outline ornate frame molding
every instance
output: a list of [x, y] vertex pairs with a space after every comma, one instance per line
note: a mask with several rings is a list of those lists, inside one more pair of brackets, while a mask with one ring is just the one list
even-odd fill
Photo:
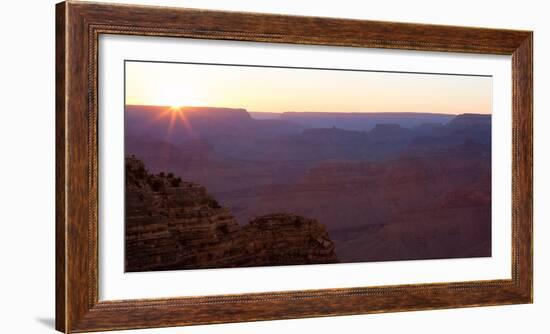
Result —
[[[227, 12], [160, 7], [133, 6], [66, 1], [56, 6], [56, 327], [60, 332], [75, 332], [215, 323], [401, 311], [527, 303], [532, 303], [533, 258], [532, 251], [532, 177], [533, 43], [532, 32], [385, 22]], [[97, 151], [98, 38], [102, 34], [112, 34], [252, 41], [452, 52], [503, 54], [512, 56], [513, 111], [512, 212], [512, 280], [498, 280], [333, 289], [194, 297], [115, 301], [98, 301], [97, 214]]]

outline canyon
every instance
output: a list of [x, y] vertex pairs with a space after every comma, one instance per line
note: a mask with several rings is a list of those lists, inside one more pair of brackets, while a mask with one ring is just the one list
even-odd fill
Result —
[[[229, 211], [236, 228], [247, 230], [254, 219], [279, 213], [286, 217], [297, 217], [314, 220], [324, 227], [334, 247], [334, 253], [340, 262], [380, 261], [491, 256], [491, 116], [476, 114], [449, 115], [421, 113], [270, 113], [263, 115], [242, 109], [220, 108], [184, 108], [177, 113], [166, 112], [167, 107], [126, 106], [126, 153], [141, 159], [153, 174], [170, 172], [193, 184], [200, 184], [219, 205]], [[157, 117], [164, 111], [167, 117]]]

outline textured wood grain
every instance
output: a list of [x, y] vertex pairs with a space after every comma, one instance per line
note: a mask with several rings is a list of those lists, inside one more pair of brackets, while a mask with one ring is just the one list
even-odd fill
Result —
[[[532, 32], [398, 23], [212, 11], [75, 2], [57, 4], [56, 41], [56, 154], [56, 329], [71, 332], [184, 325], [353, 314], [523, 303], [532, 302], [532, 47]], [[298, 291], [287, 292], [146, 300], [112, 301], [98, 301], [97, 291], [97, 44], [100, 34], [122, 34], [327, 45], [512, 55], [513, 91], [513, 213], [513, 244], [512, 279], [487, 281]]]
[[533, 216], [532, 196], [533, 168], [533, 51], [533, 37], [531, 33], [514, 52], [512, 56], [513, 111], [512, 109], [513, 125], [512, 197], [513, 249], [513, 277], [519, 290], [532, 300], [533, 270], [533, 228], [532, 224]]
[[67, 282], [65, 275], [65, 269], [66, 257], [65, 252], [66, 247], [65, 193], [65, 185], [66, 181], [65, 174], [65, 140], [66, 136], [65, 129], [65, 111], [66, 93], [65, 89], [66, 85], [65, 78], [65, 53], [66, 46], [65, 39], [66, 33], [65, 8], [65, 4], [61, 3], [56, 8], [56, 320], [56, 328], [63, 331], [66, 327], [65, 297], [66, 295], [65, 289]]

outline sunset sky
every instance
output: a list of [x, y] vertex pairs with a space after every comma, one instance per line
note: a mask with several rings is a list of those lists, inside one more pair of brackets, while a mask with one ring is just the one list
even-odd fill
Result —
[[264, 112], [308, 111], [327, 112], [424, 112], [453, 114], [468, 113], [491, 114], [492, 77], [399, 73], [388, 73], [374, 72], [233, 66], [143, 62], [126, 61], [126, 104], [174, 106], [202, 106], [244, 108], [249, 111]]

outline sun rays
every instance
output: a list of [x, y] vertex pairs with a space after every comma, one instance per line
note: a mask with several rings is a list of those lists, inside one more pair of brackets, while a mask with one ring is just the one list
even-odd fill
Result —
[[194, 132], [191, 125], [186, 116], [186, 111], [190, 108], [185, 106], [177, 105], [172, 105], [174, 106], [167, 107], [157, 115], [154, 119], [154, 121], [159, 121], [166, 118], [169, 118], [168, 127], [167, 126], [166, 136], [167, 138], [171, 137], [177, 125], [182, 125], [185, 129], [188, 135], [193, 136]]

